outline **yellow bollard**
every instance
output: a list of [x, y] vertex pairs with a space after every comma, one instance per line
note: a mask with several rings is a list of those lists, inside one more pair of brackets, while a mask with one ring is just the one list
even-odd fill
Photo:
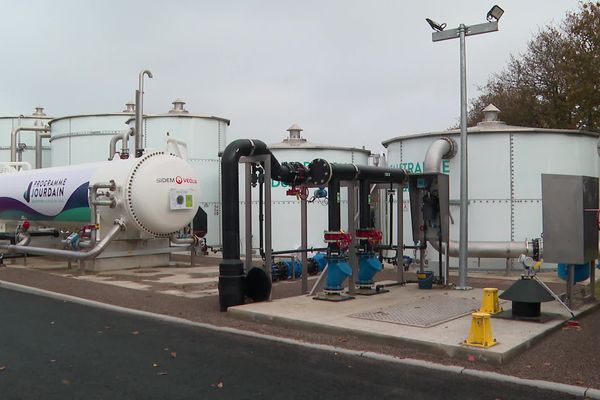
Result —
[[471, 326], [468, 337], [464, 342], [465, 345], [486, 348], [491, 347], [499, 343], [493, 337], [492, 329], [490, 319], [490, 313], [476, 312], [471, 314], [472, 318]]
[[499, 304], [498, 292], [498, 288], [483, 288], [483, 297], [481, 306], [478, 312], [487, 313], [493, 315], [503, 311]]

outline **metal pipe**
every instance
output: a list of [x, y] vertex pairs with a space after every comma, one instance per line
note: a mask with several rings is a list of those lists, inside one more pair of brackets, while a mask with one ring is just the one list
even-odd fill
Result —
[[[528, 241], [518, 242], [497, 242], [473, 241], [468, 243], [468, 253], [469, 257], [491, 258], [517, 258], [522, 254], [533, 256], [533, 248], [530, 246]], [[449, 241], [449, 250], [448, 252], [451, 257], [457, 257], [460, 253], [459, 249], [460, 247], [459, 242], [453, 241]], [[436, 251], [440, 251], [439, 246], [436, 240], [432, 240], [430, 243]]]
[[28, 254], [35, 254], [59, 258], [64, 258], [70, 260], [85, 260], [97, 257], [114, 239], [120, 231], [124, 231], [126, 228], [123, 219], [114, 219], [114, 224], [105, 237], [90, 251], [74, 251], [36, 247], [24, 246], [19, 244], [15, 245], [5, 244], [0, 244], [0, 249], [4, 249], [13, 252], [18, 252]]
[[[520, 254], [532, 255], [532, 249], [527, 242], [513, 242], [509, 241], [503, 242], [498, 241], [496, 242], [468, 242], [467, 251], [468, 257], [495, 258], [518, 258]], [[433, 142], [428, 148], [425, 159], [424, 168], [424, 172], [439, 172], [442, 159], [454, 157], [453, 151], [452, 139], [445, 137]], [[460, 242], [450, 241], [448, 255], [454, 257], [460, 257]], [[438, 252], [440, 247], [437, 240], [432, 240], [429, 242]]]
[[171, 244], [180, 245], [197, 245], [199, 241], [199, 239], [197, 236], [193, 235], [190, 237], [183, 238], [177, 237], [175, 234], [170, 237], [170, 240]]
[[456, 142], [452, 139], [448, 137], [443, 137], [436, 140], [428, 147], [425, 157], [424, 164], [424, 173], [437, 173], [441, 172], [441, 159], [452, 159], [456, 154]]
[[143, 106], [144, 84], [144, 76], [148, 76], [149, 78], [153, 78], [153, 74], [148, 70], [144, 70], [139, 73], [139, 87], [136, 93], [135, 99], [136, 103], [135, 116], [135, 157], [141, 157], [143, 153]]
[[51, 134], [47, 132], [45, 133], [42, 131], [38, 131], [36, 132], [35, 143], [35, 169], [39, 169], [43, 167], [42, 157], [43, 159], [42, 144], [42, 139], [51, 137]]
[[461, 150], [460, 163], [460, 200], [459, 251], [459, 266], [458, 277], [459, 275], [458, 289], [468, 289], [467, 279], [468, 271], [467, 265], [468, 259], [468, 164], [467, 141], [467, 96], [466, 73], [466, 63], [465, 36], [467, 28], [463, 23], [458, 28], [460, 39], [460, 93], [461, 101], [460, 146]]
[[108, 160], [111, 161], [113, 160], [116, 153], [116, 146], [117, 142], [121, 141], [121, 149], [120, 158], [128, 158], [129, 152], [128, 144], [129, 136], [134, 134], [134, 129], [130, 127], [130, 129], [116, 134], [112, 136], [110, 141], [109, 148], [109, 156]]
[[[12, 130], [11, 135], [11, 145], [10, 162], [17, 162], [17, 136], [19, 132], [27, 131], [32, 132], [50, 132], [50, 126], [44, 126], [42, 127], [18, 127]], [[37, 147], [36, 149], [36, 156], [37, 154]], [[37, 145], [37, 138], [36, 143]], [[40, 140], [41, 143], [41, 137]], [[37, 161], [36, 164], [37, 166]]]

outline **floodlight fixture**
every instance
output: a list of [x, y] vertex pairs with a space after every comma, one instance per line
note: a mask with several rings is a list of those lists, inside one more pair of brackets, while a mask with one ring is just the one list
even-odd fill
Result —
[[498, 5], [494, 5], [487, 14], [486, 19], [490, 22], [498, 21], [502, 16], [504, 14], [504, 10], [500, 7]]
[[440, 32], [444, 30], [447, 24], [445, 23], [439, 24], [432, 20], [428, 18], [426, 18], [426, 20], [432, 29], [436, 31]]

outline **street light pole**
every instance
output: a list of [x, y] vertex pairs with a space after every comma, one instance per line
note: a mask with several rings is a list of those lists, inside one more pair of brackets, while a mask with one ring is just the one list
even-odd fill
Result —
[[459, 246], [459, 281], [456, 289], [465, 290], [471, 289], [467, 283], [468, 273], [468, 169], [467, 138], [467, 98], [465, 37], [480, 34], [498, 31], [498, 20], [471, 26], [460, 24], [458, 28], [448, 30], [444, 30], [445, 24], [437, 24], [432, 21], [428, 20], [428, 23], [437, 31], [432, 33], [432, 41], [434, 42], [458, 38], [460, 39], [460, 97], [461, 107], [460, 130], [460, 203]]
[[459, 240], [459, 280], [457, 288], [465, 290], [469, 289], [467, 282], [468, 268], [468, 167], [467, 130], [467, 96], [466, 73], [466, 61], [465, 40], [466, 26], [462, 24], [458, 27], [460, 38], [460, 88], [461, 108], [460, 131], [460, 147], [461, 155], [460, 162], [461, 166], [460, 187], [460, 217]]

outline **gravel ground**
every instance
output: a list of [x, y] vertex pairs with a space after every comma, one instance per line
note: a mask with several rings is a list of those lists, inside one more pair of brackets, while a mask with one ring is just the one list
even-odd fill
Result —
[[[600, 331], [600, 313], [594, 312], [580, 319], [580, 327], [566, 327], [553, 333], [504, 365], [497, 366], [463, 360], [440, 357], [405, 346], [387, 346], [370, 343], [352, 336], [341, 336], [301, 331], [234, 319], [227, 314], [218, 311], [218, 296], [212, 296], [196, 299], [190, 299], [169, 295], [129, 289], [93, 282], [71, 279], [36, 270], [8, 267], [0, 269], [0, 279], [11, 282], [120, 306], [179, 317], [195, 321], [237, 328], [310, 342], [332, 345], [353, 349], [372, 351], [402, 357], [422, 359], [450, 365], [457, 365], [531, 379], [539, 379], [583, 386], [591, 386], [600, 389], [600, 376], [597, 372], [600, 367], [600, 345], [595, 333]], [[298, 295], [300, 281], [275, 283], [273, 290], [273, 299]], [[511, 285], [511, 281], [475, 278], [471, 278], [469, 283], [475, 287], [496, 287], [504, 289]], [[390, 271], [377, 276], [381, 279], [393, 279], [394, 274]]]

